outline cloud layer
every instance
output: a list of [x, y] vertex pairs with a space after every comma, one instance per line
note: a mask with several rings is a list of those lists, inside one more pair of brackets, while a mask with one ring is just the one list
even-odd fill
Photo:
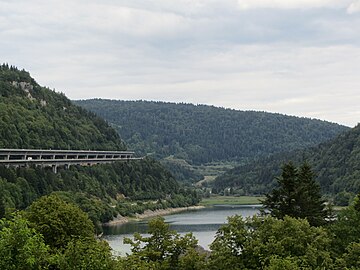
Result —
[[360, 111], [356, 103], [360, 96], [360, 79], [358, 75], [360, 68], [360, 1], [346, 0], [175, 0], [142, 1], [138, 0], [118, 1], [113, 0], [95, 1], [49, 1], [37, 0], [0, 1], [0, 60], [31, 71], [33, 76], [41, 83], [66, 93], [72, 99], [98, 97], [120, 99], [147, 99], [211, 104], [239, 109], [263, 110], [324, 119], [353, 126], [360, 121]]
[[303, 9], [324, 8], [342, 8], [347, 7], [351, 4], [353, 0], [289, 0], [238, 0], [238, 4], [240, 9], [263, 8], [268, 8], [291, 9]]

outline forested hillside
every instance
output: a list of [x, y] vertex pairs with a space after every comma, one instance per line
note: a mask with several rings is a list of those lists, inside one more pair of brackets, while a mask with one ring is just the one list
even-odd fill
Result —
[[[56, 175], [48, 168], [10, 168], [0, 167], [0, 216], [10, 212], [15, 209], [24, 209], [34, 200], [39, 197], [54, 192], [58, 192], [66, 199], [76, 203], [89, 214], [93, 221], [106, 221], [119, 214], [129, 214], [143, 211], [147, 208], [160, 208], [172, 206], [186, 206], [197, 202], [196, 194], [182, 190], [171, 174], [158, 162], [151, 159], [144, 160], [87, 167], [71, 166], [69, 170], [60, 169]], [[40, 86], [30, 76], [28, 72], [3, 64], [0, 68], [0, 148], [84, 149], [109, 150], [121, 150], [126, 148], [119, 136], [105, 121], [96, 116], [73, 104], [64, 95]], [[128, 200], [152, 200], [151, 205], [143, 203], [139, 205]]]
[[348, 193], [356, 194], [360, 192], [360, 124], [341, 135], [330, 141], [302, 151], [298, 151], [276, 155], [244, 166], [237, 167], [231, 170], [224, 175], [217, 178], [215, 182], [215, 188], [222, 190], [227, 187], [231, 187], [239, 192], [249, 194], [265, 193], [274, 186], [275, 181], [274, 177], [279, 174], [282, 163], [292, 160], [299, 163], [306, 160], [313, 166], [322, 189], [324, 193], [337, 194], [337, 200], [343, 200], [350, 196]]
[[294, 117], [271, 113], [248, 111], [240, 111], [201, 105], [181, 104], [141, 101], [121, 101], [94, 99], [90, 100], [75, 101], [77, 104], [96, 113], [112, 124], [126, 142], [129, 148], [143, 154], [152, 154], [158, 158], [162, 158], [173, 155], [177, 158], [185, 160], [191, 164], [202, 164], [214, 161], [235, 160], [241, 162], [267, 155], [315, 145], [332, 138], [347, 129], [346, 127], [323, 121]]
[[125, 145], [121, 141], [119, 136], [107, 123], [92, 113], [86, 111], [80, 107], [73, 105], [68, 98], [64, 95], [40, 86], [36, 82], [26, 71], [3, 65], [0, 68], [0, 148], [17, 148], [70, 149], [86, 149], [121, 150], [125, 149]]

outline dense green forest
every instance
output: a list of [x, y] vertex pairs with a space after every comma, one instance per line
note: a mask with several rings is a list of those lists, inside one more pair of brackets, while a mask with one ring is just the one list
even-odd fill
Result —
[[238, 165], [245, 164], [255, 158], [265, 157], [275, 153], [308, 147], [327, 140], [348, 129], [347, 127], [323, 121], [294, 117], [271, 113], [250, 111], [239, 111], [230, 109], [218, 108], [213, 106], [143, 101], [121, 101], [113, 100], [94, 99], [75, 101], [75, 103], [93, 112], [107, 120], [119, 133], [130, 149], [134, 150], [141, 155], [149, 155], [161, 160], [162, 164], [176, 176], [179, 181], [194, 183], [206, 179], [200, 183], [204, 185], [228, 169]]
[[[80, 208], [87, 212], [94, 222], [100, 221], [105, 222], [110, 220], [119, 214], [124, 215], [129, 215], [149, 209], [155, 210], [161, 208], [184, 206], [189, 206], [199, 202], [197, 195], [181, 188], [169, 172], [165, 170], [161, 164], [151, 159], [125, 163], [106, 164], [88, 167], [72, 166], [68, 169], [61, 169], [56, 175], [51, 169], [35, 168], [10, 168], [0, 167], [0, 202], [9, 213], [14, 209], [25, 209], [32, 201], [41, 196], [55, 192], [65, 200], [78, 204]], [[133, 200], [151, 201], [148, 206], [145, 202], [138, 205]]]
[[[92, 166], [91, 167], [71, 166], [69, 170], [61, 169], [56, 175], [48, 168], [33, 167], [29, 168], [11, 168], [0, 167], [0, 217], [11, 212], [16, 209], [26, 209], [36, 198], [55, 192], [67, 201], [75, 203], [89, 214], [94, 223], [107, 221], [118, 215], [130, 215], [137, 212], [141, 213], [146, 209], [152, 209], [192, 205], [200, 200], [195, 192], [190, 192], [181, 188], [172, 175], [158, 162], [149, 158], [142, 160]], [[30, 76], [28, 72], [3, 64], [0, 68], [0, 148], [86, 149], [107, 150], [118, 150], [127, 149], [118, 134], [103, 120], [94, 114], [73, 104], [64, 95], [40, 86]], [[133, 200], [142, 200], [138, 204]]]
[[346, 127], [324, 121], [294, 117], [271, 113], [250, 111], [240, 111], [203, 105], [182, 104], [142, 101], [124, 101], [93, 99], [74, 102], [93, 112], [107, 120], [119, 133], [130, 149], [144, 155], [151, 154], [158, 158], [163, 158], [171, 156], [185, 160], [191, 164], [202, 164], [216, 161], [235, 160], [240, 162], [280, 152], [302, 148], [318, 144], [334, 137], [348, 128]]
[[300, 163], [306, 160], [313, 166], [317, 176], [317, 181], [320, 183], [323, 193], [328, 194], [336, 195], [337, 202], [341, 204], [346, 204], [352, 196], [360, 192], [360, 124], [356, 127], [340, 135], [336, 138], [328, 142], [323, 143], [318, 146], [304, 150], [284, 153], [265, 158], [252, 163], [234, 168], [216, 179], [214, 186], [219, 191], [229, 187], [233, 188], [234, 192], [238, 192], [246, 194], [263, 194], [273, 187], [276, 182], [274, 177], [279, 174], [282, 164], [290, 160]]
[[[118, 215], [128, 215], [150, 209], [193, 205], [200, 200], [195, 190], [187, 190], [180, 186], [160, 162], [150, 158], [131, 162], [123, 162], [84, 167], [72, 165], [69, 169], [61, 168], [56, 174], [49, 168], [30, 167], [26, 168], [0, 168], [0, 269], [8, 270], [23, 269], [82, 269], [111, 270], [133, 269], [146, 270], [194, 270], [261, 269], [268, 270], [327, 269], [334, 270], [359, 269], [360, 239], [360, 194], [355, 198], [350, 206], [340, 211], [335, 219], [321, 195], [320, 186], [328, 193], [338, 193], [340, 199], [346, 199], [348, 195], [359, 191], [360, 125], [329, 142], [303, 151], [298, 150], [260, 160], [252, 167], [240, 167], [246, 178], [246, 185], [233, 185], [232, 192], [254, 193], [259, 192], [267, 193], [262, 214], [244, 219], [240, 216], [229, 217], [227, 222], [217, 232], [208, 252], [200, 248], [197, 239], [190, 233], [182, 235], [173, 230], [159, 217], [150, 221], [148, 235], [135, 234], [124, 241], [131, 246], [132, 254], [122, 257], [116, 257], [106, 242], [95, 237], [98, 228], [94, 224], [107, 221]], [[28, 73], [3, 65], [1, 69], [1, 89], [0, 103], [6, 108], [2, 128], [14, 130], [0, 140], [7, 147], [40, 147], [35, 142], [42, 142], [49, 147], [62, 147], [66, 145], [79, 149], [86, 147], [93, 149], [125, 149], [124, 145], [112, 129], [102, 120], [72, 105], [63, 95], [39, 86], [31, 79], [30, 84], [25, 84]], [[52, 123], [50, 115], [52, 110], [59, 122], [66, 121], [76, 129], [66, 139], [77, 133], [76, 141], [70, 143], [66, 140], [57, 142], [50, 133], [45, 136], [37, 134], [42, 128], [26, 129], [33, 124], [31, 118], [13, 117], [17, 121], [11, 119], [12, 110], [7, 108], [10, 103], [18, 113], [23, 109], [30, 115], [43, 120], [45, 126]], [[189, 177], [198, 177], [184, 160], [176, 159], [175, 171], [182, 171], [184, 167], [189, 170]], [[64, 107], [51, 104], [55, 100], [63, 106], [67, 101], [74, 114], [68, 115]], [[303, 163], [300, 167], [290, 162], [282, 166], [282, 174], [278, 165], [283, 159]], [[240, 184], [229, 180], [238, 173], [237, 168], [226, 174], [228, 183]], [[37, 87], [52, 99], [41, 99], [34, 91]], [[86, 129], [86, 134], [76, 130], [77, 124]], [[250, 177], [256, 177], [260, 179], [255, 186]], [[318, 175], [318, 183], [312, 167], [308, 164], [315, 164], [314, 168]], [[21, 130], [25, 130], [26, 139], [22, 139]], [[56, 127], [53, 132], [61, 132], [62, 127]], [[169, 157], [162, 162], [167, 162], [175, 157]], [[104, 125], [106, 134], [101, 133]], [[95, 144], [100, 137], [100, 145]], [[276, 183], [276, 188], [269, 192]]]
[[119, 136], [105, 121], [78, 106], [73, 105], [71, 101], [64, 95], [38, 85], [28, 72], [3, 64], [0, 68], [0, 148], [7, 148], [79, 149], [106, 150], [123, 150], [126, 148]]

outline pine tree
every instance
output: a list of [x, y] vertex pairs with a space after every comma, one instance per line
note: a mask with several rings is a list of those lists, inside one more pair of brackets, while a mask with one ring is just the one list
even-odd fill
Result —
[[282, 219], [287, 215], [290, 216], [296, 216], [297, 209], [295, 204], [296, 198], [296, 185], [298, 175], [297, 170], [293, 163], [289, 162], [288, 164], [284, 164], [282, 168], [282, 173], [277, 179], [278, 184], [280, 188], [272, 190], [270, 194], [266, 194], [266, 198], [263, 202], [264, 208], [269, 209], [272, 216]]
[[307, 162], [304, 162], [302, 166], [300, 167], [298, 177], [299, 187], [298, 198], [299, 204], [301, 211], [299, 217], [308, 219], [309, 223], [315, 226], [319, 226], [324, 224], [327, 216], [328, 216], [328, 211], [325, 210], [325, 200], [322, 198], [319, 184], [315, 180], [315, 175], [310, 166]]
[[279, 187], [274, 189], [268, 194], [263, 202], [264, 208], [270, 211], [271, 215], [282, 220], [285, 216], [289, 216], [297, 218], [306, 218], [311, 225], [318, 226], [322, 225], [326, 222], [327, 212], [325, 208], [324, 200], [322, 199], [319, 185], [315, 180], [315, 176], [309, 164], [305, 162], [299, 169], [295, 167], [293, 163], [291, 162], [283, 165], [281, 176], [277, 178]]

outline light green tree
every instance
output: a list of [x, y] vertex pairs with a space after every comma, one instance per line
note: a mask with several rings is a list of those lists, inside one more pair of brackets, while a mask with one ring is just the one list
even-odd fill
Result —
[[[197, 245], [197, 241], [191, 233], [182, 236], [174, 231], [169, 229], [169, 225], [165, 223], [161, 216], [149, 221], [149, 228], [148, 232], [151, 236], [145, 237], [136, 232], [134, 235], [134, 240], [128, 238], [124, 240], [124, 243], [131, 245], [132, 254], [125, 259], [122, 262], [126, 269], [136, 269], [137, 266], [140, 269], [184, 269], [179, 266], [184, 264], [188, 258], [187, 255], [196, 253], [195, 248]], [[205, 259], [200, 256], [196, 257], [197, 262], [192, 269], [203, 269], [201, 268], [194, 268], [201, 266], [201, 259]]]
[[65, 249], [69, 242], [75, 238], [94, 237], [94, 227], [91, 221], [86, 214], [75, 205], [64, 201], [55, 195], [50, 195], [42, 197], [33, 203], [26, 212], [26, 217], [30, 222], [31, 225], [40, 233], [44, 236], [45, 243], [49, 245], [52, 248]]
[[0, 219], [0, 269], [5, 270], [21, 270], [44, 269], [48, 269], [49, 251], [49, 247], [44, 242], [43, 236], [33, 229], [29, 227], [29, 222], [18, 214], [17, 214], [11, 219]]
[[74, 239], [69, 242], [64, 253], [60, 257], [59, 261], [59, 265], [61, 270], [86, 270], [90, 269], [103, 270], [107, 270], [116, 269], [116, 263], [112, 256], [110, 247], [107, 242], [103, 241], [98, 241], [92, 237], [93, 238], [86, 238]]
[[266, 267], [276, 269], [274, 265], [295, 265], [301, 269], [331, 269], [333, 262], [330, 251], [330, 244], [331, 238], [323, 228], [310, 226], [306, 220], [298, 219], [285, 216], [283, 221], [270, 216], [264, 217], [255, 217], [245, 220], [239, 216], [229, 217], [229, 222], [218, 230], [215, 240], [211, 246], [210, 265], [212, 269], [265, 269]]
[[337, 220], [330, 226], [330, 230], [334, 235], [332, 247], [334, 251], [337, 255], [343, 254], [351, 243], [360, 243], [360, 196], [357, 195], [354, 200], [353, 204], [339, 212], [337, 216]]
[[[298, 265], [298, 261], [295, 258], [291, 257], [283, 258], [279, 258], [278, 256], [274, 256], [270, 258], [270, 262], [269, 265], [264, 268], [266, 270], [300, 270], [300, 268]], [[309, 268], [301, 268], [303, 270], [312, 270]]]
[[345, 266], [349, 269], [360, 269], [360, 259], [359, 261], [360, 255], [360, 244], [359, 242], [355, 243], [354, 242], [350, 244], [347, 246], [346, 251], [343, 255], [342, 258], [345, 263]]

